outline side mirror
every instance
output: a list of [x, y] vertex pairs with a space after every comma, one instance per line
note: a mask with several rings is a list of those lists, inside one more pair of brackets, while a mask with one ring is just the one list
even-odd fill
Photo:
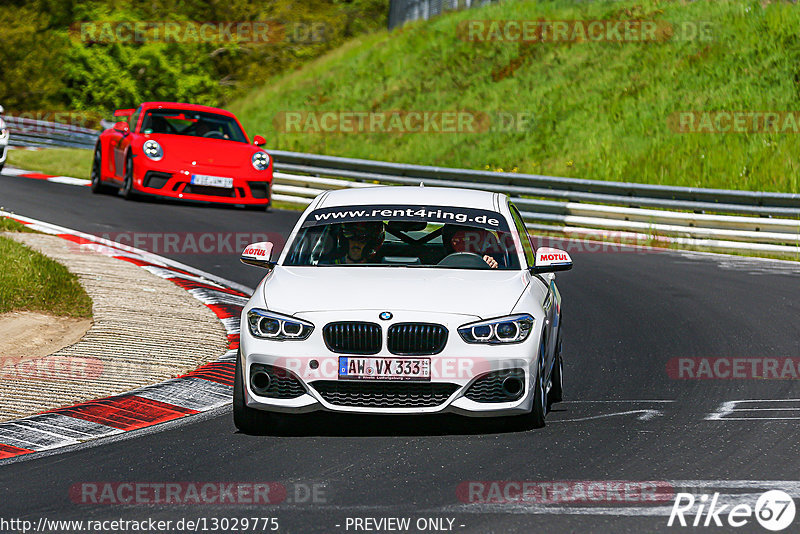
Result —
[[559, 249], [544, 247], [540, 247], [536, 252], [535, 266], [530, 268], [531, 273], [536, 274], [570, 270], [573, 265], [572, 259], [568, 253]]
[[276, 265], [276, 262], [271, 260], [273, 245], [271, 242], [260, 242], [248, 245], [243, 251], [240, 257], [240, 261], [245, 264], [270, 269]]
[[256, 146], [262, 146], [266, 144], [266, 142], [265, 138], [259, 135], [255, 135], [253, 139], [253, 144]]
[[135, 109], [117, 109], [119, 110], [115, 110], [114, 115], [116, 117], [129, 117], [133, 115], [135, 111]]
[[121, 133], [125, 134], [129, 133], [129, 126], [127, 122], [123, 121], [119, 121], [114, 124], [113, 129]]
[[0, 107], [0, 114], [4, 113], [4, 108], [1, 104]]

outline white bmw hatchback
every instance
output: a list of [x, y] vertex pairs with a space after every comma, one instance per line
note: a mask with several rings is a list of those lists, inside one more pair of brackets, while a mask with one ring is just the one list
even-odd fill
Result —
[[[7, 157], [8, 148], [9, 140], [9, 131], [7, 126], [4, 120], [0, 116], [0, 172], [1, 172], [5, 164]], [[4, 108], [0, 104], [0, 114], [4, 113]]]
[[242, 312], [240, 352], [237, 358], [233, 405], [234, 422], [242, 432], [264, 432], [279, 417], [319, 410], [367, 414], [405, 414], [454, 413], [471, 416], [525, 416], [533, 426], [543, 426], [550, 405], [562, 399], [561, 300], [553, 272], [570, 269], [573, 261], [565, 251], [546, 248], [534, 250], [519, 212], [503, 194], [450, 188], [400, 187], [372, 187], [321, 193], [304, 211], [276, 261], [270, 242], [252, 244], [243, 251], [241, 261], [269, 269]]

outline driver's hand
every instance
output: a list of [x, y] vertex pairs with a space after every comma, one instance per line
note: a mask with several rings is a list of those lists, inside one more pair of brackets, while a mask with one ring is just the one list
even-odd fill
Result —
[[488, 255], [484, 255], [486, 256], [483, 256], [483, 260], [491, 267], [489, 268], [498, 268], [498, 263], [495, 259]]

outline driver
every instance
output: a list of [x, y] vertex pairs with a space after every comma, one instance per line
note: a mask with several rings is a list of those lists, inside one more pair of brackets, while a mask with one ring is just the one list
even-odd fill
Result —
[[204, 137], [207, 133], [211, 131], [211, 127], [207, 122], [203, 120], [199, 120], [195, 125], [195, 135], [200, 137]]
[[[447, 254], [460, 253], [472, 253], [480, 255], [485, 249], [485, 245], [495, 238], [489, 231], [485, 229], [465, 226], [451, 225], [447, 224], [442, 229], [442, 239]], [[498, 268], [498, 263], [491, 255], [485, 254], [481, 257], [492, 269]]]
[[385, 237], [384, 226], [382, 222], [377, 221], [375, 222], [359, 222], [342, 224], [340, 232], [340, 245], [345, 251], [344, 256], [335, 260], [333, 264], [353, 264], [373, 262], [377, 255], [378, 251], [382, 245]]

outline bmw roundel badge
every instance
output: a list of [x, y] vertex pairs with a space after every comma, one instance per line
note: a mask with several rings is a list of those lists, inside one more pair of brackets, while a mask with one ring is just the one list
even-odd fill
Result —
[[382, 320], [388, 320], [392, 319], [393, 315], [393, 314], [387, 311], [383, 311], [385, 312], [380, 313], [379, 318]]

